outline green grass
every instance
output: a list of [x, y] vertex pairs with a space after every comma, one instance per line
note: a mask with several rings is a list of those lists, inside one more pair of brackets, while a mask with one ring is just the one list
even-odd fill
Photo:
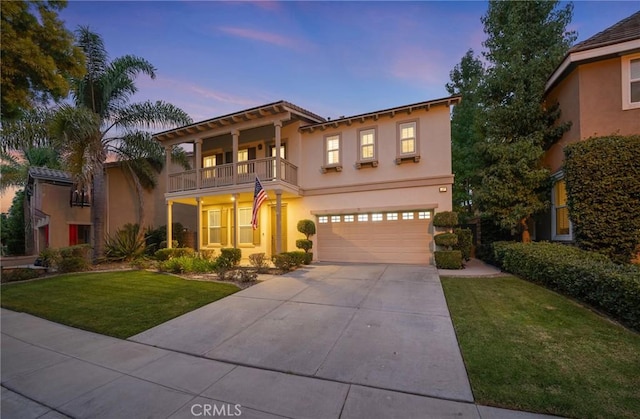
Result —
[[619, 326], [566, 298], [534, 284], [512, 277], [481, 279], [443, 278], [442, 282], [476, 401], [481, 404], [580, 418], [640, 418], [640, 335]]
[[114, 337], [127, 338], [171, 319], [229, 295], [240, 290], [235, 285], [184, 280], [173, 276], [144, 271], [118, 272], [88, 273], [64, 275], [31, 282], [2, 285], [1, 306], [8, 309], [32, 314], [52, 321]]

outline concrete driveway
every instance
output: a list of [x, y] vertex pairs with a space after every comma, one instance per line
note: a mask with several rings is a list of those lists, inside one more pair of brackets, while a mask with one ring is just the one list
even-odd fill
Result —
[[390, 390], [445, 399], [472, 402], [473, 397], [437, 272], [433, 266], [351, 264], [345, 265], [318, 264], [269, 280], [132, 337], [132, 341], [234, 364], [307, 377], [315, 377], [340, 383], [357, 384], [375, 389]]

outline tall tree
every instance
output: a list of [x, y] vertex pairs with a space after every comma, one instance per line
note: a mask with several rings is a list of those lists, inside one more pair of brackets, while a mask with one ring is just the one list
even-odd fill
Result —
[[478, 145], [482, 139], [479, 127], [481, 116], [480, 90], [484, 76], [484, 68], [480, 59], [474, 56], [474, 52], [471, 48], [449, 74], [451, 82], [446, 84], [446, 89], [450, 95], [462, 95], [462, 100], [453, 110], [451, 125], [452, 147], [452, 166], [455, 176], [453, 188], [453, 202], [455, 207], [472, 215], [474, 207], [473, 193], [478, 183], [478, 176], [481, 165], [481, 161], [478, 157], [479, 150]]
[[[182, 110], [168, 103], [160, 101], [154, 102], [128, 103], [136, 92], [135, 79], [140, 74], [155, 78], [155, 67], [144, 58], [128, 55], [109, 61], [102, 38], [86, 27], [80, 27], [76, 32], [77, 44], [84, 52], [86, 59], [86, 73], [84, 77], [73, 81], [72, 90], [75, 106], [62, 105], [55, 117], [52, 131], [60, 141], [68, 170], [84, 185], [92, 185], [92, 212], [94, 261], [103, 256], [105, 233], [104, 224], [106, 207], [104, 163], [110, 153], [123, 160], [134, 154], [141, 158], [145, 156], [145, 150], [158, 149], [149, 135], [145, 134], [145, 129], [166, 127], [191, 123], [191, 118]], [[131, 170], [135, 181], [140, 181], [140, 173], [151, 174], [153, 171]]]
[[51, 99], [58, 100], [67, 96], [69, 91], [69, 77], [81, 77], [84, 71], [82, 50], [74, 46], [73, 34], [65, 29], [62, 21], [58, 18], [58, 12], [66, 6], [66, 1], [0, 1], [2, 29], [0, 35], [2, 69], [1, 76], [1, 115], [3, 120], [17, 118], [22, 110], [29, 109], [39, 102], [45, 102]]
[[575, 39], [575, 33], [565, 29], [571, 20], [573, 7], [571, 3], [559, 8], [559, 1], [535, 1], [517, 2], [492, 0], [486, 14], [482, 19], [484, 30], [488, 37], [484, 44], [487, 49], [485, 56], [489, 64], [482, 94], [484, 112], [482, 128], [483, 138], [482, 148], [485, 168], [482, 173], [482, 180], [475, 195], [482, 211], [494, 217], [501, 226], [515, 230], [520, 229], [523, 241], [529, 241], [528, 223], [532, 215], [548, 206], [549, 172], [540, 164], [544, 151], [568, 129], [568, 125], [554, 125], [559, 116], [558, 105], [546, 106], [544, 100], [545, 83], [548, 77], [560, 62]]

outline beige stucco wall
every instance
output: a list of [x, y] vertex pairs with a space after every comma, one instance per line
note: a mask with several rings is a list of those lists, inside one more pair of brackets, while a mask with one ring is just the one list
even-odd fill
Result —
[[[139, 223], [140, 207], [134, 183], [118, 164], [107, 167], [107, 211], [106, 234], [112, 234], [127, 223]], [[144, 190], [144, 198], [146, 217], [146, 227], [156, 228], [167, 224], [167, 207], [164, 195], [166, 188], [165, 168], [163, 171], [158, 175], [156, 188], [151, 191]], [[173, 222], [179, 222], [190, 230], [195, 230], [197, 225], [196, 214], [196, 207], [187, 205], [173, 204]]]
[[[451, 175], [450, 116], [448, 106], [438, 106], [427, 110], [414, 111], [410, 114], [406, 112], [399, 113], [394, 116], [382, 116], [376, 122], [369, 117], [363, 121], [357, 120], [350, 125], [344, 124], [324, 130], [317, 129], [311, 133], [304, 132], [302, 136], [304, 147], [299, 172], [299, 179], [301, 187], [306, 190], [311, 189], [394, 181]], [[420, 163], [406, 162], [400, 165], [395, 164], [397, 153], [397, 124], [417, 120], [418, 124], [419, 148], [421, 159]], [[377, 127], [378, 155], [378, 167], [364, 167], [356, 169], [355, 164], [358, 158], [358, 130]], [[340, 134], [342, 143], [341, 161], [342, 172], [329, 171], [322, 174], [321, 167], [324, 163], [324, 137], [334, 134]]]
[[38, 182], [34, 187], [34, 198], [35, 208], [39, 209], [50, 216], [49, 229], [49, 246], [55, 248], [64, 247], [69, 246], [69, 224], [90, 225], [91, 221], [90, 217], [91, 211], [90, 207], [71, 207], [69, 203], [70, 201], [70, 186], [56, 185]]
[[548, 103], [553, 103], [557, 100], [562, 111], [560, 122], [571, 121], [573, 126], [545, 155], [544, 163], [553, 173], [561, 169], [564, 156], [563, 149], [568, 144], [596, 136], [604, 136], [614, 134], [625, 135], [640, 134], [640, 109], [622, 110], [622, 58], [617, 57], [610, 59], [580, 65], [548, 94]]

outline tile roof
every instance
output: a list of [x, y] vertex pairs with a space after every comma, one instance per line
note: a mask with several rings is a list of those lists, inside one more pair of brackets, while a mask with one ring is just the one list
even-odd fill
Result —
[[612, 26], [581, 42], [572, 47], [569, 51], [569, 53], [577, 52], [592, 49], [636, 39], [640, 39], [640, 10], [634, 14], [620, 21]]
[[62, 182], [72, 184], [73, 180], [71, 174], [67, 172], [60, 170], [52, 169], [44, 167], [31, 167], [29, 170], [29, 177], [36, 179], [47, 180], [51, 181]]

